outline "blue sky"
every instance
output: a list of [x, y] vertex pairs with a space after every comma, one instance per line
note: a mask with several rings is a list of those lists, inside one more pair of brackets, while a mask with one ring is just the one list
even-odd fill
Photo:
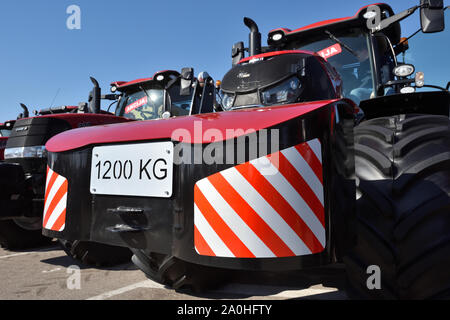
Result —
[[[194, 67], [196, 73], [206, 70], [216, 79], [220, 79], [231, 66], [230, 52], [233, 42], [248, 40], [248, 30], [242, 23], [243, 16], [249, 16], [259, 24], [264, 46], [266, 44], [267, 32], [278, 27], [284, 27], [293, 29], [322, 20], [354, 15], [360, 7], [372, 3], [352, 0], [342, 1], [331, 0], [313, 1], [296, 0], [258, 1], [227, 1], [197, 0], [193, 1], [111, 0], [18, 0], [14, 1], [3, 1], [0, 13], [0, 35], [3, 43], [0, 52], [0, 89], [2, 97], [0, 107], [0, 121], [15, 119], [20, 110], [19, 102], [25, 103], [31, 110], [49, 107], [54, 99], [53, 105], [74, 105], [86, 100], [91, 86], [89, 76], [96, 77], [105, 92], [109, 92], [109, 82], [127, 80], [152, 76], [155, 71], [167, 69], [179, 70], [183, 67]], [[66, 26], [67, 15], [66, 10], [72, 3], [81, 7], [81, 30], [68, 30]], [[402, 22], [403, 34], [408, 36], [419, 27], [419, 12]], [[398, 12], [418, 4], [419, 0], [386, 1]], [[448, 55], [450, 44], [441, 42], [443, 57]], [[422, 65], [428, 66], [439, 60], [433, 59]]]

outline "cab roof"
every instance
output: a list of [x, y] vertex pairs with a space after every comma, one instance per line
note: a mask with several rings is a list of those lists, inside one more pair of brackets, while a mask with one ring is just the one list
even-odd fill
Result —
[[170, 76], [170, 75], [179, 76], [179, 72], [172, 70], [162, 70], [164, 71], [159, 71], [155, 73], [152, 77], [148, 78], [142, 78], [127, 82], [128, 81], [119, 81], [113, 82], [112, 81], [111, 86], [116, 86], [118, 91], [123, 91], [132, 88], [132, 87], [150, 83], [154, 81], [159, 75]]
[[[363, 16], [367, 11], [368, 8], [372, 6], [378, 6], [382, 12], [384, 12], [389, 16], [395, 15], [392, 9], [388, 4], [382, 3], [377, 3], [373, 4], [367, 5], [359, 9], [355, 15], [347, 17], [331, 19], [318, 22], [293, 30], [286, 28], [279, 28], [269, 31], [267, 43], [270, 45], [277, 45], [273, 39], [273, 35], [281, 33], [285, 41], [288, 40], [299, 40], [303, 38], [307, 38], [315, 34], [322, 33], [326, 30], [332, 31], [334, 30], [352, 28], [354, 27], [361, 28], [368, 30], [366, 25], [367, 21]], [[401, 28], [398, 22], [392, 25], [383, 31], [390, 39], [393, 44], [397, 44], [400, 40]]]

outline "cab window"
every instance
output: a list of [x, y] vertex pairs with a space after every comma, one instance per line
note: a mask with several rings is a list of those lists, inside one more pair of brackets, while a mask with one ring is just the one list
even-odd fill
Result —
[[130, 93], [126, 93], [122, 96], [115, 114], [121, 116], [135, 120], [149, 120], [161, 118], [165, 110], [164, 105], [164, 90], [160, 89], [143, 89], [139, 91]]

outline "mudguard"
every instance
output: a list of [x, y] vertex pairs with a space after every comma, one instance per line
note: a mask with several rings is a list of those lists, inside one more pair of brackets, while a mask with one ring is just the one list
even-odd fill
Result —
[[[353, 144], [354, 107], [344, 100], [329, 100], [283, 106], [246, 109], [147, 122], [138, 122], [72, 130], [54, 137], [47, 144], [49, 173], [47, 180], [43, 235], [70, 240], [86, 240], [168, 254], [193, 263], [224, 268], [255, 270], [284, 270], [318, 266], [339, 260], [352, 238], [349, 225], [353, 215], [354, 183], [351, 177], [354, 173]], [[119, 195], [92, 194], [90, 183], [93, 148], [100, 146], [171, 141], [174, 146], [173, 189], [170, 197], [142, 197]], [[215, 161], [207, 163], [195, 157], [210, 154]]]

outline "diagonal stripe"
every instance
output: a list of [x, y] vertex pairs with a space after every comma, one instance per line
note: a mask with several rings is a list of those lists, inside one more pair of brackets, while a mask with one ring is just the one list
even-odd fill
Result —
[[[204, 179], [196, 183], [211, 205], [220, 217], [249, 250], [254, 256], [263, 257], [275, 257], [275, 255], [253, 231], [249, 227], [217, 191], [208, 179]], [[247, 257], [244, 255], [239, 255], [239, 257]]]
[[307, 143], [314, 153], [320, 162], [323, 163], [322, 158], [322, 153], [321, 144], [319, 140], [320, 139], [314, 139], [307, 142]]
[[211, 248], [201, 234], [196, 226], [194, 224], [194, 230], [195, 248], [196, 250], [200, 255], [215, 256], [215, 255]]
[[[52, 224], [51, 230], [56, 231], [61, 231], [62, 226], [65, 225], [66, 209], [65, 207], [62, 212], [58, 217], [53, 225]], [[66, 201], [66, 199], [62, 199], [61, 201]]]
[[194, 189], [194, 195], [195, 203], [206, 220], [212, 228], [236, 257], [255, 257], [255, 256], [240, 239], [227, 224], [223, 220], [207, 199], [205, 195], [203, 194], [204, 190], [200, 190], [199, 183], [198, 181]]
[[[308, 247], [312, 253], [323, 251], [323, 246], [316, 236], [292, 207], [283, 197], [278, 190], [283, 190], [271, 184], [254, 166], [249, 163], [248, 163], [235, 167], [242, 175], [278, 213], [289, 225]], [[277, 177], [281, 175], [278, 174]]]
[[[267, 180], [282, 196], [290, 206], [292, 208], [293, 208], [320, 242], [322, 246], [325, 246], [325, 231], [324, 227], [320, 221], [305, 202], [302, 198], [281, 173], [277, 173], [279, 174], [264, 176]], [[252, 165], [261, 173], [258, 161], [253, 162], [252, 160]]]
[[[323, 199], [323, 193], [321, 188], [317, 191], [321, 194], [316, 194], [310, 187], [303, 178], [299, 171], [302, 172], [306, 171], [305, 168], [295, 168], [288, 160], [283, 153], [279, 153], [279, 171], [297, 192], [302, 198], [309, 207], [314, 213], [321, 223], [323, 227], [325, 227], [324, 214], [324, 208], [321, 201], [319, 200], [318, 196]], [[299, 154], [298, 156], [300, 159], [301, 157]], [[271, 157], [267, 157], [271, 160]]]
[[299, 153], [297, 149], [293, 148], [290, 148], [282, 151], [282, 155], [289, 161], [292, 166], [304, 180], [308, 185], [309, 187], [317, 197], [323, 207], [324, 203], [323, 185], [310, 166]]
[[[255, 189], [239, 172], [235, 167], [224, 171], [221, 174], [236, 191], [238, 193], [243, 196], [246, 202], [252, 207], [271, 229], [275, 231], [285, 244], [297, 255], [311, 254], [311, 250], [306, 246], [299, 235], [293, 230], [295, 227], [295, 221], [292, 227], [288, 224], [289, 220], [288, 218], [289, 212], [277, 212]], [[299, 216], [294, 212], [291, 220], [294, 220]]]
[[61, 187], [65, 180], [64, 177], [60, 176], [54, 172], [53, 171], [54, 178], [55, 176], [55, 181], [53, 182], [50, 181], [52, 185], [51, 184], [51, 188], [48, 188], [47, 195], [47, 197], [44, 204], [44, 215], [43, 219], [44, 221], [48, 220], [48, 215], [51, 214], [48, 209], [55, 195]]
[[[62, 177], [63, 176], [58, 176], [57, 181], [51, 191], [48, 198], [46, 203], [46, 207], [44, 210], [45, 217], [44, 218], [43, 225], [46, 225], [50, 217], [53, 213], [53, 211], [64, 195], [65, 196], [67, 193], [67, 184], [68, 186], [67, 180]], [[60, 185], [59, 181], [61, 181]], [[47, 207], [47, 203], [49, 203], [48, 205]]]
[[206, 242], [213, 251], [214, 255], [218, 256], [227, 257], [236, 257], [229, 249], [207, 221], [203, 215], [198, 207], [194, 203], [194, 223], [195, 227], [199, 230]]
[[49, 193], [53, 186], [58, 176], [56, 173], [50, 170], [48, 175], [47, 176], [46, 188], [45, 193], [45, 201], [47, 201]]
[[52, 230], [53, 226], [62, 213], [65, 212], [66, 208], [67, 197], [67, 193], [64, 193], [61, 198], [58, 202], [55, 207], [48, 216], [49, 216], [48, 220], [47, 222], [42, 225], [44, 225], [46, 229], [48, 229]]
[[322, 163], [311, 148], [307, 143], [302, 143], [302, 144], [295, 146], [295, 147], [312, 169], [315, 174], [322, 184], [323, 184], [323, 180]]
[[208, 178], [220, 194], [224, 199], [251, 229], [264, 243], [277, 257], [290, 256], [296, 255], [292, 251], [268, 225], [253, 209], [227, 181], [220, 173], [212, 175]]

